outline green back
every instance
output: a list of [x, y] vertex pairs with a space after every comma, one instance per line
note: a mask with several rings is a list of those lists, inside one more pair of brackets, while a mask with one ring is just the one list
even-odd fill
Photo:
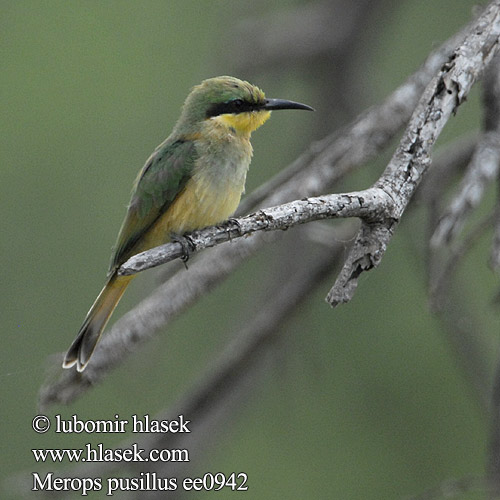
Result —
[[136, 180], [126, 216], [119, 233], [110, 264], [109, 272], [112, 272], [138, 251], [138, 243], [143, 235], [148, 231], [161, 215], [163, 215], [184, 187], [191, 175], [196, 157], [196, 149], [193, 141], [180, 139], [174, 141], [167, 139], [153, 153], [140, 172]]

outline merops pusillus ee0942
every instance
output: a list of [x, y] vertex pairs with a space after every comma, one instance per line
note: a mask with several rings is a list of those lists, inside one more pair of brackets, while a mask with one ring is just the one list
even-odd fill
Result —
[[180, 116], [172, 132], [163, 143], [159, 145], [146, 162], [135, 182], [127, 213], [120, 230], [111, 260], [106, 283], [89, 311], [77, 336], [65, 356], [63, 368], [71, 368], [74, 364], [79, 372], [84, 370], [112, 313], [133, 276], [118, 276], [117, 269], [131, 256], [169, 241], [171, 236], [222, 222], [235, 212], [244, 189], [246, 176], [252, 156], [251, 133], [267, 121], [272, 110], [293, 109], [313, 110], [310, 106], [287, 100], [265, 98], [264, 92], [257, 87], [233, 77], [224, 76], [206, 80], [192, 89], [185, 102]]

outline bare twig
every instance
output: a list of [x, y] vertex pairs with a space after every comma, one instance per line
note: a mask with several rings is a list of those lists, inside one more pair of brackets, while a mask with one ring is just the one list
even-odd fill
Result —
[[497, 176], [500, 164], [500, 137], [497, 131], [491, 131], [483, 134], [478, 144], [465, 176], [462, 180], [458, 193], [441, 219], [431, 240], [431, 244], [436, 247], [449, 242], [456, 237], [465, 223], [467, 217], [475, 207], [479, 205], [485, 190]]
[[435, 246], [439, 246], [450, 241], [455, 238], [462, 228], [468, 216], [474, 208], [478, 206], [483, 196], [485, 189], [497, 178], [500, 166], [500, 55], [492, 59], [484, 78], [484, 100], [485, 117], [484, 132], [477, 145], [475, 152], [457, 193], [447, 210], [443, 215], [430, 242]]
[[[254, 214], [231, 221], [227, 226], [212, 226], [186, 235], [193, 253], [197, 251], [228, 241], [233, 241], [240, 237], [250, 235], [258, 231], [266, 231], [285, 230], [296, 225], [318, 220], [330, 218], [363, 217], [373, 220], [392, 211], [392, 200], [381, 188], [371, 188], [364, 191], [340, 194], [334, 194], [300, 200], [270, 208], [260, 210]], [[134, 256], [121, 266], [118, 274], [125, 275], [130, 275], [173, 260], [183, 256], [182, 243], [174, 242], [141, 253]]]
[[350, 300], [357, 286], [358, 278], [362, 272], [378, 265], [400, 218], [430, 164], [430, 154], [435, 142], [449, 118], [464, 100], [480, 74], [491, 60], [498, 48], [500, 29], [500, 3], [496, 1], [489, 4], [478, 20], [474, 30], [469, 33], [461, 46], [456, 49], [453, 55], [427, 87], [415, 111], [399, 146], [384, 173], [375, 185], [386, 191], [394, 200], [394, 213], [388, 215], [386, 223], [377, 223], [371, 227], [364, 223], [342, 271], [327, 297], [327, 301], [333, 306]]

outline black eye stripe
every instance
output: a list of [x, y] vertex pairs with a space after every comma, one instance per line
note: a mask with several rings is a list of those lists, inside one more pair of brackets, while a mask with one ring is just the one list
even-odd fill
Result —
[[206, 114], [207, 118], [208, 118], [224, 114], [234, 114], [252, 111], [259, 108], [258, 104], [248, 102], [241, 99], [234, 99], [221, 103], [216, 103], [209, 107]]

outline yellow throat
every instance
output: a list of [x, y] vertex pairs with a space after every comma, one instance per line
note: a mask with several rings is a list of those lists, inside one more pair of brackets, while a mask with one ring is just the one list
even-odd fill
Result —
[[213, 120], [225, 126], [233, 129], [238, 133], [248, 135], [266, 122], [271, 117], [271, 112], [267, 110], [263, 110], [259, 111], [253, 111], [236, 114], [223, 114], [210, 118]]

